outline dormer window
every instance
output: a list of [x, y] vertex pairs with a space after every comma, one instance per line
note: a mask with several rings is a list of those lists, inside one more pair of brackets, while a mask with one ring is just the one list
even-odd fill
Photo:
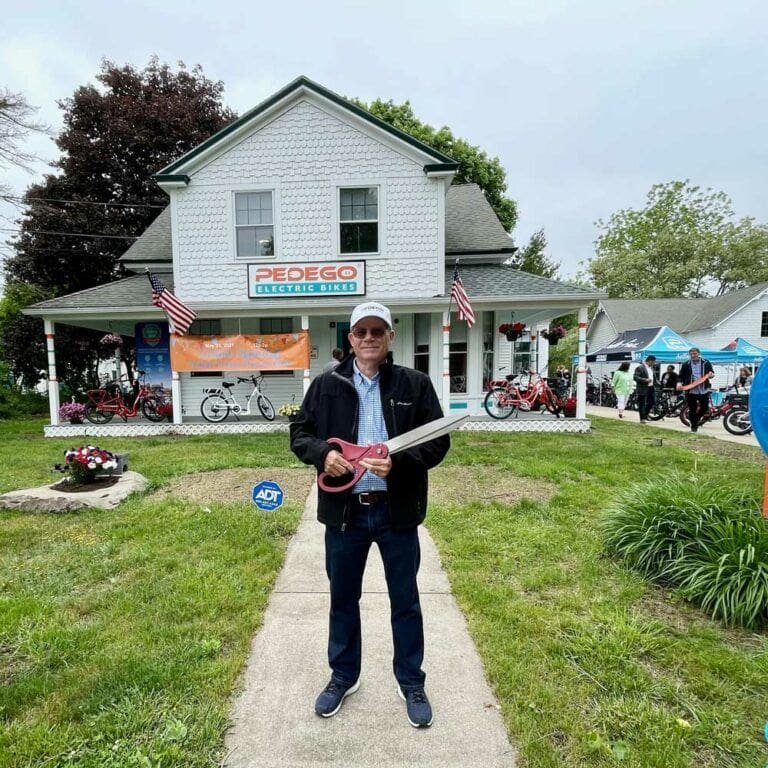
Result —
[[270, 257], [274, 255], [274, 234], [273, 195], [272, 191], [249, 192], [235, 193], [236, 252], [238, 257], [245, 258]]
[[339, 188], [339, 248], [341, 254], [352, 254], [379, 253], [379, 200], [378, 187], [365, 187]]

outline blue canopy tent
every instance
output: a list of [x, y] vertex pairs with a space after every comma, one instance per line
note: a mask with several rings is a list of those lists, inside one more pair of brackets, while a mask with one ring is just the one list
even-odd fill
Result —
[[731, 362], [750, 364], [760, 364], [768, 355], [768, 350], [757, 347], [739, 336], [720, 350], [728, 353], [729, 352], [734, 356]]
[[[649, 355], [654, 355], [658, 363], [682, 363], [689, 359], [688, 350], [696, 345], [678, 334], [668, 327], [664, 326], [659, 328], [652, 341], [643, 348], [633, 351], [631, 359], [638, 362], [644, 359]], [[712, 350], [700, 348], [701, 356], [715, 364], [727, 364], [735, 361], [735, 353], [730, 350]]]

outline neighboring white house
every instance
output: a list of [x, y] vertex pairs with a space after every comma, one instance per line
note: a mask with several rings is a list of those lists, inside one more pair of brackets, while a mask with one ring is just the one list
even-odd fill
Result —
[[[396, 324], [395, 360], [428, 372], [447, 409], [481, 413], [485, 386], [501, 367], [510, 365], [511, 346], [496, 328], [513, 317], [531, 328], [521, 346], [527, 358], [515, 362], [545, 366], [548, 344], [538, 333], [555, 317], [577, 310], [585, 328], [587, 307], [602, 295], [596, 292], [520, 272], [502, 264], [515, 251], [512, 242], [477, 185], [450, 185], [459, 164], [302, 76], [163, 170], [155, 178], [171, 199], [169, 205], [121, 259], [126, 268], [140, 273], [148, 266], [199, 316], [190, 333], [208, 335], [309, 332], [312, 354], [310, 369], [272, 373], [267, 388], [275, 404], [301, 398], [310, 380], [330, 358], [333, 347], [345, 347], [350, 309], [366, 297], [386, 302], [392, 309]], [[152, 305], [150, 286], [143, 274], [34, 305], [25, 311], [45, 319], [51, 360], [54, 355], [54, 323], [66, 323], [133, 336], [137, 321], [160, 321], [164, 315]], [[198, 415], [203, 388], [222, 380], [173, 371], [174, 421], [178, 424]], [[283, 292], [262, 292], [261, 275], [315, 274], [320, 267], [329, 272], [356, 271], [354, 284], [340, 279], [320, 294], [310, 294], [306, 280]], [[447, 313], [455, 259], [478, 320], [472, 329]], [[247, 371], [229, 371], [226, 376], [247, 375]]]
[[[622, 299], [601, 299], [587, 330], [588, 351], [593, 353], [610, 343], [619, 334], [629, 330], [667, 326], [701, 348], [719, 350], [739, 336], [759, 348], [768, 348], [768, 281], [719, 296], [710, 298]], [[715, 382], [719, 387], [731, 383], [725, 379], [730, 373], [721, 369]], [[611, 372], [617, 366], [605, 364], [605, 372]]]

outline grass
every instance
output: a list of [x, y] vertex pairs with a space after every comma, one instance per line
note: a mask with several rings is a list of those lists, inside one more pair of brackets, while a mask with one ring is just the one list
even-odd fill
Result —
[[[724, 479], [759, 495], [762, 481], [762, 453], [727, 444], [727, 453], [705, 437], [683, 436], [658, 448], [644, 443], [636, 426], [597, 419], [591, 435], [460, 434], [447, 460], [448, 468], [476, 466], [530, 483], [547, 480], [548, 493], [507, 504], [496, 498], [445, 498], [431, 509], [427, 520], [497, 696], [522, 768], [625, 765], [634, 768], [762, 766], [768, 759], [761, 732], [768, 715], [768, 645], [765, 634], [729, 629], [610, 559], [603, 549], [597, 520], [620, 488], [673, 469], [715, 483]], [[256, 515], [248, 503], [198, 505], [170, 496], [162, 500], [150, 494], [130, 499], [116, 511], [47, 516], [0, 512], [0, 766], [215, 766], [220, 756], [230, 696], [300, 511], [298, 502], [271, 516]], [[284, 434], [112, 440], [104, 448], [131, 451], [131, 465], [159, 488], [179, 476], [203, 469], [293, 465]], [[41, 483], [70, 441], [42, 439], [42, 421], [2, 423], [0, 491]], [[646, 427], [643, 437], [662, 433]]]

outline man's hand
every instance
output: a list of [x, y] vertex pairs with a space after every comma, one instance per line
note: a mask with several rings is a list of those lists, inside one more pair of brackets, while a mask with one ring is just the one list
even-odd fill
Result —
[[331, 450], [326, 456], [324, 466], [324, 471], [328, 474], [334, 477], [339, 477], [354, 472], [353, 466], [345, 459], [341, 453], [335, 450]]
[[389, 455], [383, 459], [367, 458], [360, 461], [360, 465], [370, 471], [377, 477], [385, 478], [390, 474], [392, 467], [392, 460]]

